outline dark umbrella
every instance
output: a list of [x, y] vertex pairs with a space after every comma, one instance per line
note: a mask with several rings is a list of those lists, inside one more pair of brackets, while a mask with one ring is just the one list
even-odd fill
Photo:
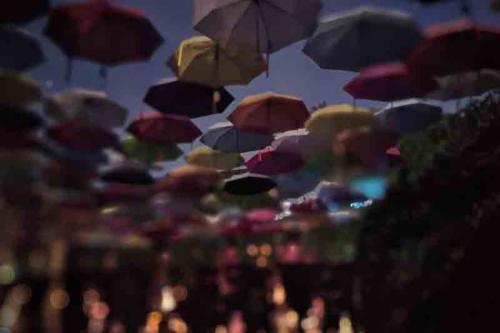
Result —
[[248, 173], [243, 174], [235, 176], [226, 180], [224, 184], [224, 191], [231, 194], [238, 195], [254, 195], [266, 192], [270, 190], [276, 186], [276, 183], [270, 178], [266, 176]]
[[199, 128], [188, 118], [182, 116], [161, 114], [157, 112], [143, 112], [129, 126], [128, 131], [140, 140], [148, 143], [161, 144], [184, 143], [191, 143], [202, 134]]
[[65, 122], [67, 123], [58, 124], [48, 129], [48, 136], [53, 140], [67, 148], [85, 150], [97, 150], [105, 148], [114, 148], [119, 147], [119, 143], [117, 135], [111, 131], [102, 128], [90, 126], [76, 122]]
[[112, 166], [102, 172], [100, 177], [104, 182], [122, 183], [134, 185], [150, 185], [154, 183], [154, 178], [150, 174], [147, 168], [142, 164], [137, 162], [129, 161]]
[[245, 163], [250, 172], [264, 175], [271, 176], [287, 173], [297, 170], [306, 164], [298, 151], [297, 153], [281, 152], [273, 149], [266, 149], [259, 152]]
[[0, 130], [4, 133], [17, 133], [29, 131], [39, 128], [43, 125], [43, 121], [41, 117], [36, 113], [32, 111], [17, 107], [11, 106], [6, 106], [0, 105]]
[[22, 23], [30, 21], [35, 19], [47, 13], [49, 9], [49, 0], [21, 0], [9, 1], [5, 0], [0, 7], [0, 23]]
[[214, 111], [221, 114], [231, 104], [234, 98], [226, 89], [222, 88], [218, 89], [219, 99], [214, 108], [213, 98], [214, 92], [213, 88], [208, 87], [195, 83], [185, 82], [174, 79], [166, 79], [150, 87], [144, 99], [144, 102], [162, 113], [182, 115], [191, 118], [196, 118], [214, 114]]
[[40, 45], [38, 41], [28, 33], [18, 28], [10, 26], [0, 26], [0, 67], [19, 71], [23, 71], [31, 69], [43, 63], [45, 58]]

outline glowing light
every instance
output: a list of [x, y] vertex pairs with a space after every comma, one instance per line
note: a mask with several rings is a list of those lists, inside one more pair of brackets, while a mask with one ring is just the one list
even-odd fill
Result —
[[268, 255], [269, 257], [272, 253], [272, 249], [271, 245], [266, 243], [261, 246], [259, 250], [260, 250], [260, 254], [267, 257]]
[[354, 333], [351, 320], [349, 316], [346, 314], [342, 314], [339, 320], [339, 329], [338, 333]]
[[248, 244], [246, 251], [249, 256], [253, 257], [258, 255], [258, 247], [254, 244], [250, 244], [249, 246]]
[[187, 298], [188, 294], [187, 288], [186, 287], [182, 285], [177, 285], [179, 286], [176, 286], [172, 289], [172, 293], [174, 297], [177, 302], [181, 302], [185, 300]]
[[169, 320], [168, 324], [168, 328], [172, 331], [176, 333], [186, 333], [188, 330], [187, 324], [181, 319], [179, 318], [173, 318]]
[[51, 293], [49, 297], [49, 302], [52, 308], [56, 309], [57, 310], [61, 310], [67, 307], [68, 306], [70, 301], [68, 293], [65, 290], [61, 289], [56, 289], [51, 292]]
[[288, 328], [293, 329], [297, 328], [297, 327], [299, 323], [299, 316], [297, 312], [293, 310], [290, 310], [286, 312], [285, 317], [286, 324]]
[[14, 282], [16, 276], [14, 268], [11, 265], [7, 264], [3, 264], [1, 265], [0, 266], [0, 285], [8, 285]]
[[282, 284], [278, 284], [273, 288], [272, 299], [273, 303], [276, 305], [283, 305], [286, 301], [286, 291], [283, 285]]
[[354, 209], [359, 209], [367, 207], [373, 204], [373, 201], [371, 200], [365, 200], [367, 201], [358, 202], [354, 202], [350, 204], [350, 207]]
[[27, 286], [23, 284], [14, 287], [11, 291], [11, 297], [13, 302], [18, 305], [22, 305], [26, 304], [30, 301], [32, 294], [32, 293], [31, 289]]
[[319, 319], [315, 316], [311, 316], [313, 317], [308, 317], [302, 320], [301, 325], [302, 329], [306, 331], [309, 331], [318, 328], [319, 323]]
[[106, 319], [109, 314], [109, 308], [107, 304], [103, 302], [97, 302], [93, 304], [92, 304], [89, 311], [90, 317], [91, 318], [96, 321], [102, 321]]
[[259, 268], [263, 268], [267, 266], [268, 265], [268, 261], [266, 257], [262, 257], [262, 256], [258, 258], [257, 259], [256, 263]]
[[171, 289], [168, 285], [162, 288], [162, 289], [161, 310], [164, 312], [168, 312], [167, 313], [172, 311], [176, 308], [177, 304]]
[[117, 206], [112, 206], [108, 207], [105, 207], [101, 209], [101, 214], [106, 215], [110, 215], [115, 213], [119, 211], [120, 208]]
[[226, 327], [222, 325], [218, 325], [217, 327], [216, 325], [215, 332], [216, 333], [228, 333], [228, 331]]
[[150, 326], [158, 326], [161, 322], [163, 318], [163, 315], [158, 311], [152, 311], [154, 312], [150, 312], [147, 317], [147, 325]]

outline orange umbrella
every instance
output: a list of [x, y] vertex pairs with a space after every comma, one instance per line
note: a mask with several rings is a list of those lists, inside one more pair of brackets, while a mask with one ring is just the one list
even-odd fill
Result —
[[167, 176], [166, 176], [156, 184], [156, 190], [162, 192], [170, 192], [195, 195], [198, 194], [204, 194], [209, 192], [216, 187], [219, 181], [219, 174], [215, 169], [211, 168], [187, 164], [182, 166], [172, 169]]

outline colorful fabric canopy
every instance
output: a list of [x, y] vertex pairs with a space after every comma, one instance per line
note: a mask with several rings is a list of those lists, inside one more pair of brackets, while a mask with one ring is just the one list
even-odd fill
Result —
[[21, 29], [11, 26], [0, 26], [0, 48], [3, 52], [0, 52], [0, 68], [9, 69], [20, 71], [26, 71], [38, 66], [44, 62], [45, 58], [40, 44], [33, 36]]
[[13, 71], [4, 70], [0, 70], [0, 104], [4, 105], [19, 106], [17, 107], [27, 106], [35, 103], [41, 101], [43, 95], [41, 90], [39, 87], [37, 82]]
[[101, 180], [105, 182], [117, 183], [121, 183], [135, 185], [150, 185], [154, 183], [153, 177], [151, 176], [147, 167], [141, 163], [136, 162], [132, 161], [126, 161], [112, 166], [110, 166], [103, 171], [100, 176]]
[[190, 164], [218, 169], [223, 170], [230, 170], [237, 167], [243, 165], [244, 161], [243, 157], [237, 153], [229, 153], [217, 151], [212, 149], [208, 147], [198, 147], [193, 150], [186, 155], [186, 161]]
[[76, 122], [66, 122], [50, 127], [47, 134], [53, 140], [61, 145], [70, 149], [83, 150], [97, 150], [107, 148], [119, 148], [119, 142], [116, 134], [112, 132], [99, 127], [94, 127]]
[[302, 167], [305, 163], [301, 156], [297, 153], [289, 153], [276, 151], [271, 148], [270, 149], [266, 149], [259, 152], [245, 163], [248, 169], [252, 173], [270, 176], [292, 172]]
[[237, 175], [230, 178], [225, 181], [224, 186], [224, 191], [231, 194], [236, 195], [254, 195], [267, 192], [277, 186], [276, 184], [272, 179], [267, 176], [247, 173], [243, 174]]
[[176, 144], [156, 144], [144, 142], [137, 139], [132, 135], [127, 135], [121, 140], [122, 152], [128, 159], [134, 159], [149, 164], [162, 161], [173, 161], [178, 159], [184, 153]]
[[215, 169], [187, 164], [173, 169], [162, 179], [158, 181], [155, 187], [157, 191], [164, 192], [179, 193], [187, 195], [192, 195], [196, 196], [205, 194], [215, 189], [220, 179], [219, 175]]

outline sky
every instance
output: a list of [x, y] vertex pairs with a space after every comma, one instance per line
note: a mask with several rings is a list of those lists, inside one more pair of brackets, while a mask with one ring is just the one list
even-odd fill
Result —
[[[164, 64], [182, 40], [200, 34], [192, 28], [193, 16], [193, 0], [114, 0], [115, 3], [133, 6], [142, 9], [146, 16], [150, 18], [165, 40], [164, 44], [160, 47], [149, 62], [119, 66], [109, 70], [106, 86], [98, 73], [99, 69], [97, 65], [83, 61], [74, 61], [72, 79], [69, 84], [64, 80], [66, 59], [62, 52], [42, 34], [47, 18], [43, 18], [28, 25], [27, 29], [41, 41], [47, 59], [44, 64], [33, 70], [30, 74], [41, 82], [48, 94], [75, 87], [99, 90], [105, 88], [110, 97], [129, 109], [131, 117], [149, 108], [141, 102], [149, 86], [163, 78], [172, 77], [172, 73]], [[353, 99], [345, 93], [342, 88], [356, 73], [326, 70], [321, 69], [302, 52], [304, 40], [271, 55], [270, 76], [262, 75], [247, 86], [232, 86], [227, 89], [235, 96], [235, 100], [223, 115], [213, 115], [195, 121], [202, 130], [215, 123], [221, 121], [232, 111], [240, 100], [247, 95], [269, 91], [294, 95], [303, 99], [309, 107], [325, 101], [330, 104], [351, 103]], [[408, 11], [412, 14], [420, 26], [424, 27], [430, 24], [460, 18], [461, 14], [458, 0], [430, 6], [424, 6], [411, 0], [323, 0], [322, 16], [327, 16], [338, 11], [351, 9], [361, 5], [367, 5]], [[489, 11], [489, 0], [470, 0], [472, 7], [472, 16], [477, 22], [500, 25], [500, 15]], [[357, 105], [377, 107], [384, 105], [360, 100]], [[53, 5], [75, 2], [66, 0], [52, 0]]]

